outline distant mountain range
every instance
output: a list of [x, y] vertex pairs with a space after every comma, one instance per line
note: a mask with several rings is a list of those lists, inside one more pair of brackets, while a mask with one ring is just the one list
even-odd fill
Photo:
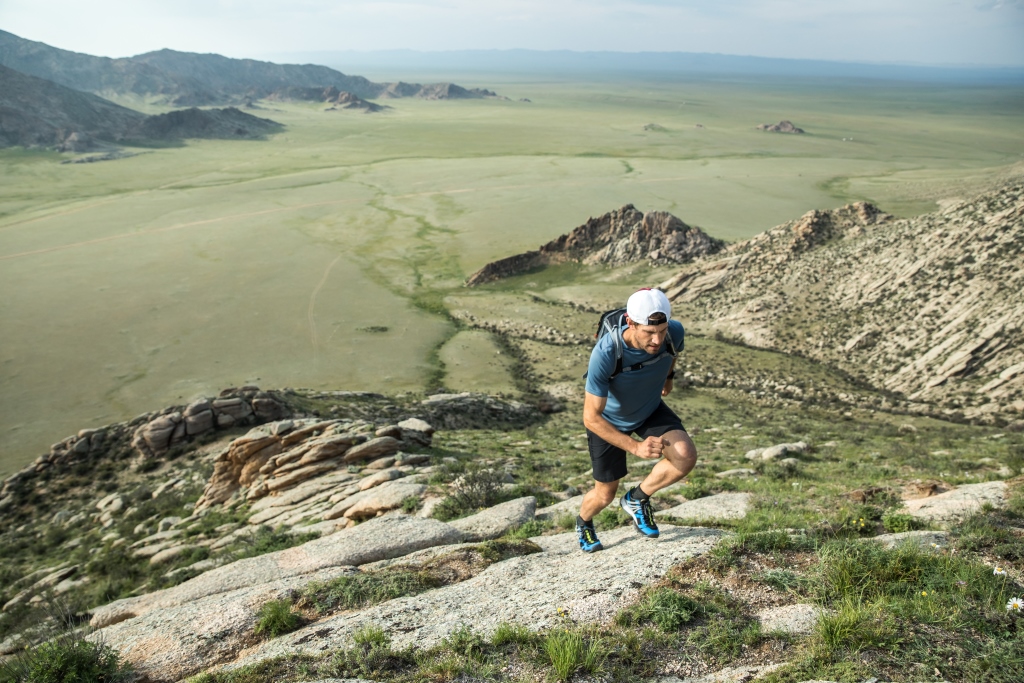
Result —
[[165, 49], [132, 57], [115, 59], [72, 52], [22, 38], [6, 31], [0, 31], [0, 65], [74, 89], [104, 96], [132, 94], [147, 97], [156, 96], [166, 103], [177, 106], [193, 106], [235, 104], [267, 97], [287, 89], [323, 89], [332, 87], [365, 98], [390, 97], [421, 97], [429, 99], [453, 99], [495, 97], [495, 92], [479, 89], [468, 89], [448, 83], [422, 85], [414, 83], [374, 83], [360, 76], [351, 76], [327, 67], [310, 64], [278, 64], [248, 59], [235, 59], [213, 54], [184, 53]]
[[776, 76], [790, 78], [843, 78], [979, 84], [1024, 83], [1024, 68], [1012, 67], [895, 65], [817, 60], [771, 58], [705, 53], [542, 50], [513, 49], [509, 50], [468, 50], [423, 52], [410, 50], [292, 52], [273, 55], [276, 59], [308, 61], [330, 65], [344, 64], [348, 68], [388, 72], [415, 70], [419, 73], [434, 71], [449, 73], [539, 73], [571, 76], [575, 79], [605, 79], [611, 76], [666, 78], [682, 76], [711, 77]]
[[[361, 98], [391, 98], [458, 99], [498, 97], [492, 90], [466, 89], [452, 83], [375, 83], [360, 76], [350, 76], [325, 66], [277, 64], [247, 59], [234, 59], [214, 54], [199, 54], [162, 50], [128, 58], [111, 59], [63, 50], [0, 30], [0, 146], [47, 146], [63, 151], [86, 151], [108, 143], [139, 143], [186, 138], [258, 138], [281, 129], [280, 124], [233, 109], [199, 110], [198, 106], [251, 103], [253, 99], [302, 100], [330, 102], [333, 109], [346, 108], [380, 111], [387, 107], [366, 102]], [[150, 117], [103, 98], [134, 95], [192, 109]]]
[[150, 116], [116, 104], [93, 94], [81, 92], [52, 82], [0, 66], [0, 147], [20, 145], [53, 147], [61, 151], [86, 151], [111, 143], [166, 141], [187, 138], [257, 138], [282, 129], [276, 122], [256, 117], [234, 108], [202, 110], [194, 108]]

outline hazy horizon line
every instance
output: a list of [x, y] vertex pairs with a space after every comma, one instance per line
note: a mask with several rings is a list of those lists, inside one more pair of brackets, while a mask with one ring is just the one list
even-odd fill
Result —
[[336, 54], [371, 55], [408, 53], [412, 54], [435, 55], [477, 53], [525, 53], [591, 55], [620, 55], [639, 56], [652, 55], [707, 56], [785, 62], [804, 62], [863, 66], [949, 69], [1024, 70], [1024, 64], [997, 63], [878, 61], [766, 56], [753, 54], [740, 54], [724, 52], [707, 52], [640, 50], [576, 50], [564, 48], [552, 49], [524, 48], [475, 48], [432, 50], [408, 48], [387, 48], [370, 50], [350, 49], [277, 51], [264, 53], [264, 59], [281, 58], [291, 55]]

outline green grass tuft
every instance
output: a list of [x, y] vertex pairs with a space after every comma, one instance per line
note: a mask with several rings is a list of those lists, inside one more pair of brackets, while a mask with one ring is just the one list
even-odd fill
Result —
[[292, 603], [288, 600], [274, 600], [266, 603], [262, 606], [257, 616], [257, 622], [253, 632], [257, 635], [272, 638], [295, 630], [303, 624], [302, 616], [292, 609]]
[[544, 641], [544, 650], [552, 667], [554, 678], [559, 681], [566, 681], [579, 671], [586, 674], [595, 674], [600, 672], [608, 654], [598, 639], [578, 629], [559, 628], [548, 633]]
[[619, 613], [616, 617], [616, 623], [622, 626], [629, 626], [652, 622], [663, 631], [675, 631], [685, 624], [689, 623], [700, 610], [700, 605], [695, 600], [668, 587], [661, 587], [647, 592], [639, 603]]
[[405, 568], [382, 569], [376, 572], [363, 572], [359, 571], [324, 582], [313, 582], [303, 590], [298, 605], [310, 608], [321, 614], [333, 611], [366, 607], [399, 597], [417, 594], [442, 585], [441, 579], [424, 571]]
[[506, 622], [502, 622], [495, 630], [491, 637], [491, 644], [497, 647], [510, 644], [521, 645], [528, 645], [532, 644], [536, 641], [537, 636], [525, 626], [518, 624], [510, 624]]
[[881, 519], [883, 526], [888, 533], [899, 533], [906, 532], [923, 528], [923, 524], [916, 518], [911, 515], [893, 510], [889, 510], [884, 513]]

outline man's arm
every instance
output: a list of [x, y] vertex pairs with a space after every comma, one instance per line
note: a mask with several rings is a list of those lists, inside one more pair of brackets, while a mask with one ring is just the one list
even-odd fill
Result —
[[583, 413], [584, 424], [586, 428], [608, 443], [636, 456], [645, 459], [656, 459], [661, 457], [664, 444], [660, 437], [649, 437], [643, 441], [638, 441], [629, 436], [618, 431], [602, 414], [607, 402], [607, 397], [599, 397], [586, 391]]
[[661, 393], [662, 397], [669, 395], [673, 388], [673, 381], [672, 376], [675, 371], [675, 364], [676, 360], [674, 356], [672, 359], [672, 364], [670, 369], [669, 376], [666, 380]]

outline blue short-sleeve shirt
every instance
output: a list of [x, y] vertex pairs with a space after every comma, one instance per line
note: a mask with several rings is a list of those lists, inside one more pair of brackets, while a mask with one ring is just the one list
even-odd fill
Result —
[[[673, 361], [671, 355], [666, 355], [659, 361], [635, 371], [621, 373], [608, 381], [615, 368], [615, 349], [614, 340], [610, 334], [605, 334], [595, 345], [589, 362], [586, 386], [586, 393], [608, 399], [602, 416], [619, 430], [628, 433], [641, 425], [645, 419], [651, 415], [660, 403], [662, 390]], [[630, 348], [623, 340], [623, 367], [650, 360], [656, 356], [642, 350]], [[679, 321], [669, 320], [668, 331], [672, 338], [677, 353], [683, 349], [684, 329]], [[622, 326], [617, 332], [620, 338], [627, 326]]]

